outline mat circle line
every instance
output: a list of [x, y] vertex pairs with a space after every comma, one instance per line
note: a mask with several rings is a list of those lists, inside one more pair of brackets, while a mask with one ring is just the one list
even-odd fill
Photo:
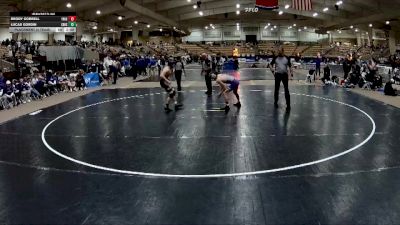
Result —
[[60, 157], [77, 164], [104, 171], [123, 174], [143, 176], [147, 177], [170, 178], [212, 178], [235, 177], [239, 177], [257, 175], [286, 171], [309, 166], [319, 164], [342, 156], [350, 153], [366, 144], [373, 136], [376, 130], [376, 125], [374, 120], [369, 114], [355, 106], [346, 103], [331, 99], [312, 95], [294, 93], [290, 93], [293, 95], [304, 96], [336, 103], [355, 109], [365, 115], [370, 121], [372, 125], [372, 129], [368, 137], [358, 144], [344, 151], [322, 159], [290, 166], [272, 169], [255, 171], [248, 172], [232, 173], [210, 174], [173, 174], [153, 173], [141, 172], [137, 171], [123, 170], [107, 167], [97, 165], [78, 160], [61, 153], [49, 145], [45, 137], [47, 129], [56, 121], [74, 112], [91, 107], [107, 103], [129, 99], [136, 98], [142, 98], [149, 95], [160, 95], [160, 93], [155, 93], [151, 94], [137, 95], [118, 98], [99, 102], [74, 109], [57, 117], [48, 123], [43, 129], [41, 135], [42, 142], [48, 150]]

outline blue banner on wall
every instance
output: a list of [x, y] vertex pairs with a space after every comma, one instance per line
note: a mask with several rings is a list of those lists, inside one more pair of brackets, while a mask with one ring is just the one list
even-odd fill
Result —
[[98, 73], [88, 73], [84, 75], [85, 82], [87, 87], [96, 87], [100, 86], [100, 78]]

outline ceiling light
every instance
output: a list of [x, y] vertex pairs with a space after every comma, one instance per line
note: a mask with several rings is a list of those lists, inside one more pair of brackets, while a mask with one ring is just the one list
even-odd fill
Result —
[[174, 25], [173, 29], [175, 30], [176, 28]]
[[279, 11], [279, 13], [277, 14], [282, 15], [283, 13], [283, 11]]
[[275, 29], [273, 28], [269, 29], [272, 31]]
[[71, 3], [68, 2], [66, 5], [67, 8], [71, 8], [72, 7]]
[[161, 28], [158, 30], [161, 32], [164, 30]]
[[338, 6], [343, 4], [343, 1], [338, 1], [337, 0], [336, 5], [338, 5]]
[[390, 21], [386, 21], [386, 25], [389, 25], [390, 23]]
[[355, 27], [352, 25], [351, 24], [350, 29], [353, 29]]
[[369, 27], [373, 27], [373, 24], [369, 24]]
[[238, 25], [237, 30], [238, 32], [240, 29]]
[[201, 11], [199, 11], [199, 15], [202, 16], [203, 16], [203, 12]]
[[293, 23], [293, 27], [296, 27], [298, 25], [294, 24]]
[[108, 30], [111, 32], [113, 32], [113, 29]]
[[277, 27], [275, 24], [274, 28], [276, 29]]
[[266, 25], [270, 26], [272, 24], [269, 23]]
[[236, 26], [240, 26], [240, 24], [238, 23], [236, 23]]
[[96, 30], [97, 28], [97, 26], [94, 26], [93, 29]]
[[304, 26], [304, 30], [307, 30], [307, 26]]
[[100, 15], [101, 13], [100, 9], [99, 11], [98, 9], [96, 12], [97, 15]]
[[197, 5], [193, 5], [193, 8], [196, 9], [199, 7]]
[[292, 26], [289, 26], [288, 29], [292, 29]]
[[368, 32], [365, 33], [368, 35]]
[[236, 4], [236, 8], [239, 9], [240, 8], [240, 4]]
[[149, 23], [147, 26], [147, 28], [150, 28], [151, 27]]
[[300, 32], [303, 30], [299, 29], [297, 30]]
[[325, 32], [328, 34], [330, 34], [330, 31]]
[[329, 10], [329, 9], [330, 8], [326, 7], [322, 10], [325, 12]]
[[187, 0], [187, 2], [191, 2], [191, 0]]
[[236, 15], [240, 15], [240, 11], [238, 11], [240, 10], [236, 11]]
[[340, 30], [337, 32], [340, 34], [343, 32]]
[[313, 15], [313, 17], [319, 16], [317, 15], [319, 14], [315, 12]]
[[208, 28], [208, 26], [205, 26], [206, 31]]
[[356, 27], [355, 32], [358, 32], [358, 29]]
[[287, 9], [291, 6], [287, 4], [286, 4], [285, 7], [285, 9]]
[[210, 24], [211, 28], [213, 25], [214, 24]]
[[138, 24], [138, 20], [137, 22], [135, 19], [134, 24]]
[[123, 19], [122, 16], [118, 16], [118, 20], [122, 20]]

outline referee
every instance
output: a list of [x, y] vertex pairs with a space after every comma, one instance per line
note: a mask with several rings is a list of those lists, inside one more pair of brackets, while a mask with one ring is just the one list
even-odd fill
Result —
[[208, 90], [204, 93], [210, 96], [212, 95], [212, 80], [211, 76], [212, 66], [211, 61], [209, 57], [206, 53], [204, 53], [201, 55], [202, 75], [206, 76], [205, 77], [205, 81], [207, 89]]
[[284, 55], [284, 49], [280, 47], [279, 51], [278, 56], [273, 59], [271, 63], [271, 70], [274, 75], [275, 79], [274, 105], [277, 109], [278, 107], [279, 93], [280, 85], [281, 81], [283, 83], [285, 91], [285, 96], [287, 107], [287, 111], [291, 111], [290, 99], [290, 95], [288, 86], [289, 76], [293, 75], [292, 67], [291, 66], [290, 59]]

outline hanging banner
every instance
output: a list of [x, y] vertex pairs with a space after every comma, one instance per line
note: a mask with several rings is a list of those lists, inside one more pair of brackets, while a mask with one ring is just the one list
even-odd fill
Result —
[[279, 8], [278, 4], [278, 0], [256, 0], [256, 7], [264, 9], [275, 9]]

